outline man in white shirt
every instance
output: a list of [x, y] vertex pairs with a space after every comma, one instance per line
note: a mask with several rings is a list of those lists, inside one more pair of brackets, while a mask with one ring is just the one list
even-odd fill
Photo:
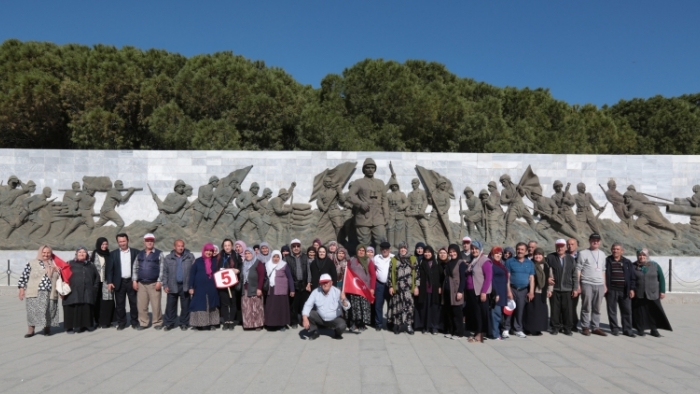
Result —
[[314, 340], [319, 337], [318, 326], [323, 327], [330, 328], [335, 330], [335, 339], [340, 340], [347, 326], [345, 321], [342, 316], [344, 311], [350, 309], [350, 303], [337, 287], [333, 286], [332, 278], [327, 274], [322, 274], [319, 281], [320, 286], [313, 291], [304, 305], [302, 313], [303, 321], [303, 327], [310, 333], [308, 340]]
[[114, 292], [115, 304], [116, 304], [117, 330], [122, 330], [127, 326], [126, 313], [126, 303], [128, 298], [130, 310], [130, 324], [135, 330], [139, 326], [137, 300], [137, 294], [132, 285], [132, 267], [137, 255], [139, 254], [139, 250], [129, 247], [129, 240], [128, 235], [124, 233], [119, 233], [116, 237], [119, 248], [111, 252], [105, 273], [105, 279], [108, 285], [109, 290]]
[[384, 303], [389, 297], [387, 282], [392, 258], [395, 256], [390, 253], [391, 245], [387, 242], [382, 242], [380, 245], [380, 254], [375, 256], [373, 260], [375, 265], [376, 271], [375, 302], [374, 301], [375, 315], [375, 328], [378, 332], [382, 330], [384, 323]]

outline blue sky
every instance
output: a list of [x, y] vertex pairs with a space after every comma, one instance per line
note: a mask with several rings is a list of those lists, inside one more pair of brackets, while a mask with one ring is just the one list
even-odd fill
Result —
[[550, 89], [554, 97], [573, 103], [613, 104], [620, 100], [658, 95], [671, 96], [700, 92], [700, 2], [694, 1], [516, 1], [331, 1], [144, 1], [59, 1], [3, 0], [0, 9], [0, 41], [12, 38], [58, 43], [103, 44], [165, 49], [188, 56], [226, 50], [285, 69], [301, 83], [317, 86], [326, 74], [341, 72], [366, 57], [396, 60], [419, 59], [443, 63], [455, 74], [496, 85]]

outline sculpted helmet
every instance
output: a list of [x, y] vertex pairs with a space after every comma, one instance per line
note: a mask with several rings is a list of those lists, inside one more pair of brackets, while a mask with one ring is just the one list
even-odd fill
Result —
[[504, 174], [499, 178], [499, 182], [503, 182], [504, 180], [511, 181], [511, 179], [510, 175], [506, 174]]
[[36, 186], [36, 183], [31, 180], [29, 180], [26, 185], [28, 187]]
[[471, 187], [467, 186], [466, 186], [463, 192], [464, 192], [465, 195], [468, 192], [474, 193]]
[[363, 164], [363, 168], [370, 164], [375, 166], [376, 168], [376, 162], [371, 158], [366, 158]]
[[176, 191], [179, 186], [186, 187], [186, 183], [183, 180], [179, 179], [175, 182], [174, 189]]
[[394, 178], [393, 177], [388, 181], [387, 186], [389, 188], [394, 185], [399, 186], [399, 185], [398, 181]]
[[441, 186], [439, 185], [445, 184], [447, 183], [447, 179], [443, 177], [441, 177], [437, 180], [436, 185], [437, 186]]
[[272, 195], [273, 192], [272, 191], [270, 188], [265, 188], [263, 191], [263, 195]]
[[628, 191], [636, 192], [636, 187], [635, 189], [634, 185], [629, 185], [627, 188]]
[[700, 185], [694, 185], [692, 189], [693, 193], [698, 193], [700, 190]]
[[556, 189], [557, 186], [563, 186], [563, 183], [559, 180], [555, 180], [553, 185]]
[[628, 191], [623, 194], [623, 198], [627, 198], [634, 199], [633, 194], [633, 192], [632, 192], [628, 190]]
[[486, 185], [489, 187], [497, 188], [497, 185], [495, 181], [491, 181]]
[[209, 180], [209, 184], [216, 183], [214, 182], [219, 182], [219, 178], [216, 176], [211, 176]]
[[259, 190], [259, 184], [257, 182], [253, 182], [250, 187], [250, 190], [254, 189], [252, 188], [258, 188]]
[[479, 196], [480, 198], [483, 197], [487, 197], [489, 196], [489, 192], [485, 189], [483, 189], [479, 192]]
[[[281, 188], [278, 193], [278, 196], [280, 196], [284, 194], [287, 194], [288, 193], [287, 189], [283, 188]], [[265, 190], [270, 190], [266, 188]]]

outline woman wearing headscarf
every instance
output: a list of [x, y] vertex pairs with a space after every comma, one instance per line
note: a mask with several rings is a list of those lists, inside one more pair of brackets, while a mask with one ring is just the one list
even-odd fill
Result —
[[466, 274], [465, 309], [465, 315], [469, 330], [475, 333], [467, 340], [472, 343], [483, 343], [484, 334], [488, 334], [489, 330], [489, 298], [492, 288], [492, 264], [487, 255], [482, 252], [482, 246], [479, 241], [473, 240], [470, 247], [471, 262], [467, 264]]
[[395, 334], [399, 334], [400, 330], [405, 328], [409, 335], [413, 335], [414, 313], [415, 309], [414, 304], [414, 296], [419, 296], [419, 288], [421, 280], [416, 257], [408, 254], [407, 246], [405, 242], [400, 242], [398, 249], [398, 256], [392, 258], [390, 268], [388, 281], [389, 291], [391, 298], [389, 305], [388, 321], [393, 323], [393, 329]]
[[334, 285], [337, 285], [337, 270], [333, 262], [328, 255], [328, 251], [325, 246], [320, 246], [317, 251], [317, 255], [314, 261], [310, 265], [311, 278], [310, 291], [315, 290], [319, 285], [320, 276], [327, 273], [333, 280]]
[[461, 338], [464, 334], [464, 326], [463, 311], [465, 287], [466, 264], [460, 257], [460, 247], [455, 244], [449, 244], [448, 251], [449, 260], [445, 268], [445, 270], [442, 294], [445, 313], [445, 337], [449, 339]]
[[489, 258], [492, 264], [492, 296], [490, 300], [490, 315], [491, 339], [503, 340], [500, 335], [501, 331], [500, 326], [502, 318], [502, 309], [507, 303], [508, 277], [509, 273], [504, 264], [503, 255], [503, 249], [497, 246], [492, 248], [489, 254]]
[[317, 239], [314, 239], [312, 243], [312, 247], [316, 250], [318, 250], [319, 247], [323, 245], [322, 241], [320, 239], [316, 238]]
[[647, 329], [651, 330], [651, 335], [655, 337], [662, 337], [658, 330], [661, 329], [672, 331], [671, 326], [665, 314], [660, 300], [665, 298], [665, 278], [662, 269], [659, 264], [649, 259], [649, 251], [645, 248], [637, 251], [637, 260], [633, 265], [636, 278], [636, 286], [632, 300], [632, 311], [633, 325], [640, 336], [644, 336]]
[[366, 252], [367, 256], [371, 259], [373, 259], [375, 255], [376, 251], [375, 251], [374, 247], [370, 246], [368, 246]]
[[533, 262], [535, 266], [535, 287], [534, 298], [526, 303], [524, 313], [523, 322], [524, 330], [531, 335], [536, 336], [542, 335], [542, 331], [547, 331], [549, 327], [547, 299], [552, 296], [553, 286], [548, 283], [549, 279], [552, 275], [550, 267], [546, 262], [544, 250], [538, 247], [533, 251]]
[[59, 327], [58, 294], [56, 290], [56, 282], [60, 275], [59, 270], [53, 260], [53, 253], [51, 247], [43, 244], [39, 249], [36, 258], [27, 263], [18, 281], [19, 295], [19, 300], [23, 301], [26, 297], [26, 304], [28, 331], [24, 338], [29, 338], [35, 335], [35, 326], [44, 327], [43, 331], [44, 335], [50, 335], [50, 327]]
[[263, 290], [265, 278], [266, 278], [265, 263], [263, 263], [255, 257], [254, 249], [248, 247], [244, 253], [244, 258], [242, 272], [242, 304], [243, 326], [246, 329], [254, 329], [258, 331], [262, 330], [264, 323]]
[[[247, 245], [241, 240], [237, 240], [234, 244], [234, 254], [236, 261], [236, 265], [239, 270], [242, 268], [245, 249], [246, 251]], [[234, 317], [234, 324], [240, 324], [242, 320], [241, 289], [242, 285], [238, 285], [231, 291], [234, 292], [235, 290], [236, 298], [236, 307], [237, 311]], [[241, 279], [240, 271], [239, 272], [239, 284]]]
[[265, 324], [268, 328], [279, 327], [279, 331], [286, 331], [287, 327], [290, 323], [290, 308], [289, 297], [295, 297], [295, 292], [294, 283], [290, 267], [283, 258], [280, 250], [274, 250], [271, 255], [271, 259], [265, 264], [266, 274], [269, 279], [269, 288], [265, 303]]
[[336, 286], [342, 290], [342, 285], [348, 263], [348, 259], [349, 257], [346, 249], [342, 246], [337, 249], [334, 257], [332, 257], [333, 262], [336, 268], [337, 276], [337, 282]]
[[[223, 321], [223, 330], [234, 330], [237, 311], [237, 293], [234, 288], [225, 288], [223, 289], [218, 289], [218, 294], [220, 302], [220, 316]], [[221, 246], [221, 251], [215, 260], [216, 264], [215, 272], [226, 269], [233, 269], [235, 274], [238, 275], [240, 271], [240, 267], [236, 258], [236, 253], [234, 249], [234, 242], [230, 239], [224, 239]]]
[[94, 305], [94, 314], [95, 324], [101, 328], [106, 329], [110, 327], [113, 320], [115, 307], [113, 293], [109, 290], [108, 285], [105, 280], [105, 270], [110, 258], [109, 244], [107, 238], [101, 237], [96, 240], [96, 247], [91, 257], [91, 261], [95, 266], [100, 276], [100, 290], [96, 294], [96, 299]]
[[268, 262], [270, 260], [271, 256], [271, 250], [270, 245], [266, 242], [261, 242], [259, 246], [259, 253], [257, 253], [257, 258], [260, 262], [264, 264]]
[[502, 261], [506, 261], [512, 257], [515, 256], [515, 249], [512, 247], [508, 246], [503, 249], [503, 254]]
[[281, 252], [283, 260], [286, 256], [287, 256], [291, 254], [291, 250], [289, 246], [290, 245], [283, 245], [281, 248], [280, 252]]
[[[368, 299], [362, 296], [354, 294], [346, 294], [346, 295], [352, 307], [347, 311], [348, 315], [348, 323], [351, 332], [365, 331], [367, 326], [371, 325], [372, 313], [371, 305]], [[374, 263], [366, 254], [366, 247], [363, 245], [359, 245], [356, 250], [356, 256], [350, 259], [347, 268], [367, 286], [372, 294], [374, 294], [376, 283], [376, 269]], [[343, 251], [345, 249], [338, 249], [338, 256]]]
[[423, 258], [419, 265], [419, 274], [421, 279], [419, 289], [416, 308], [416, 313], [415, 330], [421, 330], [424, 335], [428, 331], [436, 336], [439, 326], [441, 294], [441, 286], [443, 279], [443, 270], [438, 263], [436, 254], [431, 246], [425, 246], [422, 255]]
[[100, 277], [96, 268], [88, 259], [88, 253], [87, 249], [83, 247], [79, 247], [76, 251], [75, 258], [69, 262], [70, 267], [72, 274], [70, 278], [70, 284], [71, 292], [63, 298], [64, 322], [64, 327], [67, 333], [72, 334], [76, 332], [83, 332], [93, 324], [93, 306], [95, 302], [97, 292], [101, 291], [100, 286]]
[[216, 259], [213, 257], [214, 247], [213, 243], [206, 243], [202, 249], [202, 256], [196, 259], [191, 268], [189, 279], [189, 292], [192, 297], [190, 303], [190, 325], [198, 330], [213, 330], [219, 325], [220, 317], [218, 308], [220, 304], [218, 293], [214, 279], [213, 274], [216, 270]]
[[335, 259], [338, 248], [338, 242], [336, 241], [330, 241], [328, 244], [327, 249], [328, 255], [331, 260]]
[[423, 258], [423, 255], [426, 244], [422, 242], [418, 242], [415, 246], [414, 252], [414, 256], [416, 257], [418, 263], [420, 264]]

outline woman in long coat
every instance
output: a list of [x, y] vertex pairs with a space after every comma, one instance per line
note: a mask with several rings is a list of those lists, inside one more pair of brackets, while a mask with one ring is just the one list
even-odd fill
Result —
[[346, 270], [348, 265], [349, 257], [347, 250], [343, 246], [338, 247], [336, 252], [332, 259], [337, 271], [337, 282], [336, 286], [341, 289], [342, 289], [343, 282]]
[[492, 294], [490, 302], [491, 335], [491, 339], [502, 340], [500, 327], [502, 318], [502, 309], [507, 303], [508, 279], [509, 273], [504, 264], [503, 259], [503, 249], [497, 246], [492, 248], [489, 254], [489, 258], [492, 264]]
[[466, 264], [460, 257], [461, 252], [459, 246], [455, 244], [450, 244], [448, 248], [449, 261], [445, 267], [445, 271], [442, 294], [445, 313], [445, 337], [449, 339], [456, 339], [461, 338], [464, 334], [463, 308], [464, 302]]
[[[351, 304], [351, 308], [347, 311], [348, 317], [348, 323], [351, 332], [364, 331], [371, 323], [372, 310], [371, 305], [368, 299], [362, 296], [354, 294], [345, 294]], [[366, 254], [366, 247], [360, 244], [356, 250], [356, 256], [350, 259], [347, 268], [357, 277], [363, 281], [372, 294], [374, 294], [376, 283], [376, 269], [374, 263]], [[346, 250], [340, 247], [337, 253], [337, 257]]]
[[244, 253], [243, 266], [241, 272], [243, 329], [254, 329], [257, 331], [261, 331], [264, 324], [264, 315], [263, 294], [264, 280], [266, 276], [265, 265], [256, 258], [254, 249], [248, 247]]
[[94, 317], [96, 325], [104, 329], [110, 328], [114, 317], [115, 303], [113, 293], [109, 288], [105, 280], [105, 270], [110, 260], [109, 242], [105, 237], [99, 237], [96, 242], [96, 246], [91, 257], [91, 261], [95, 266], [100, 276], [100, 291], [97, 292], [94, 307]]
[[402, 242], [399, 245], [399, 256], [392, 259], [390, 267], [389, 278], [389, 291], [391, 298], [389, 305], [389, 309], [388, 320], [393, 323], [393, 329], [395, 334], [399, 334], [401, 329], [406, 329], [409, 335], [413, 335], [414, 313], [415, 309], [414, 304], [414, 296], [419, 296], [420, 276], [418, 268], [418, 264], [415, 256], [409, 256], [406, 243]]
[[191, 267], [189, 279], [189, 292], [192, 297], [189, 308], [190, 310], [190, 326], [200, 330], [210, 330], [215, 329], [219, 324], [219, 312], [218, 308], [220, 304], [219, 298], [213, 275], [216, 269], [213, 254], [215, 249], [213, 243], [208, 243], [203, 246], [202, 253], [202, 257], [197, 258]]
[[269, 288], [265, 302], [265, 325], [269, 328], [279, 328], [279, 331], [286, 331], [287, 327], [290, 323], [290, 305], [289, 298], [295, 296], [295, 292], [294, 283], [290, 267], [283, 258], [279, 250], [274, 250], [271, 255], [271, 259], [265, 264], [266, 274], [269, 279]]
[[478, 241], [474, 240], [470, 246], [471, 262], [467, 264], [466, 275], [465, 306], [465, 314], [467, 325], [470, 331], [474, 332], [474, 336], [469, 336], [468, 341], [474, 343], [483, 343], [483, 336], [489, 332], [489, 317], [488, 298], [492, 289], [492, 264], [488, 258], [482, 251], [482, 244]]
[[51, 247], [43, 244], [38, 251], [37, 257], [27, 263], [18, 281], [19, 295], [20, 302], [26, 298], [26, 305], [28, 328], [25, 338], [35, 336], [35, 326], [44, 327], [43, 335], [50, 335], [50, 327], [59, 327], [58, 294], [56, 290], [56, 282], [60, 274], [53, 260], [53, 253]]
[[443, 279], [443, 269], [437, 261], [437, 257], [434, 250], [431, 246], [426, 246], [423, 251], [422, 260], [419, 266], [421, 280], [417, 299], [415, 329], [421, 330], [423, 334], [429, 331], [433, 336], [437, 334], [440, 321], [441, 286]]
[[311, 292], [319, 286], [319, 282], [321, 275], [328, 274], [333, 280], [334, 285], [337, 285], [337, 270], [332, 260], [329, 256], [326, 247], [320, 246], [317, 250], [317, 255], [314, 261], [310, 262], [311, 283], [309, 287]]
[[551, 297], [553, 287], [547, 283], [552, 275], [550, 268], [545, 259], [543, 248], [536, 248], [533, 254], [533, 262], [535, 266], [535, 291], [534, 298], [526, 303], [524, 312], [523, 323], [525, 332], [535, 336], [541, 335], [543, 331], [547, 331], [549, 327], [547, 299]]
[[88, 253], [87, 249], [83, 247], [79, 247], [76, 252], [74, 259], [69, 262], [71, 272], [70, 283], [71, 292], [67, 295], [63, 297], [64, 323], [64, 327], [67, 333], [72, 334], [76, 332], [81, 333], [93, 326], [93, 306], [95, 302], [97, 292], [101, 291], [100, 286], [100, 277], [96, 267], [88, 260]]
[[651, 330], [651, 335], [655, 337], [661, 337], [658, 329], [673, 331], [661, 304], [661, 299], [665, 298], [665, 280], [663, 272], [660, 266], [654, 261], [649, 261], [649, 253], [647, 249], [642, 249], [637, 252], [637, 260], [634, 264], [634, 272], [636, 276], [636, 286], [632, 300], [632, 311], [633, 325], [640, 336], [644, 336], [647, 329]]
[[[223, 321], [223, 330], [233, 330], [235, 326], [235, 322], [237, 311], [237, 293], [234, 288], [225, 288], [223, 289], [218, 289], [218, 293], [220, 302], [220, 314]], [[216, 259], [216, 267], [215, 272], [226, 269], [232, 269], [236, 275], [240, 272], [240, 269], [234, 248], [234, 242], [230, 239], [225, 239], [222, 243], [220, 252]]]

